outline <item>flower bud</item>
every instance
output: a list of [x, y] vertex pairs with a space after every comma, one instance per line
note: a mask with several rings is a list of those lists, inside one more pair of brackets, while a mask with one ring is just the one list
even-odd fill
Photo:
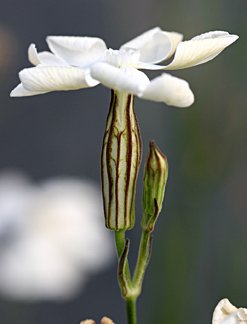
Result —
[[153, 141], [149, 143], [150, 145], [149, 153], [144, 172], [144, 179], [143, 200], [144, 214], [142, 222], [142, 226], [147, 230], [152, 231], [156, 220], [162, 208], [162, 206], [168, 174], [168, 165], [166, 156], [163, 154]]
[[117, 231], [130, 229], [134, 224], [134, 202], [137, 176], [139, 169], [141, 158], [141, 141], [138, 124], [136, 118], [133, 107], [133, 95], [112, 91], [112, 97], [109, 114], [108, 114], [105, 134], [103, 142], [101, 161], [101, 167], [102, 187], [104, 207], [105, 223], [107, 228]]

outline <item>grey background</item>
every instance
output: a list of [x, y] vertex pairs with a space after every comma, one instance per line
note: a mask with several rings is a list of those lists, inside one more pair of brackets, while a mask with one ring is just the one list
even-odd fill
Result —
[[[29, 98], [9, 98], [9, 92], [18, 82], [18, 70], [29, 65], [26, 52], [29, 44], [34, 41], [40, 50], [46, 49], [45, 36], [50, 35], [78, 35], [97, 36], [103, 38], [109, 47], [117, 48], [123, 43], [151, 27], [158, 26], [165, 30], [182, 32], [186, 39], [210, 30], [225, 30], [240, 35], [240, 40], [212, 62], [192, 69], [172, 73], [188, 80], [196, 96], [196, 103], [190, 108], [182, 110], [167, 107], [162, 104], [136, 100], [136, 110], [143, 138], [144, 158], [147, 152], [148, 141], [153, 138], [168, 157], [170, 170], [165, 206], [154, 235], [153, 255], [143, 288], [143, 294], [138, 303], [139, 323], [210, 323], [213, 308], [221, 297], [229, 297], [232, 302], [240, 306], [247, 306], [246, 281], [247, 258], [246, 253], [247, 240], [246, 235], [247, 218], [246, 189], [247, 176], [246, 169], [246, 122], [247, 118], [246, 103], [246, 13], [247, 5], [246, 0], [207, 0], [171, 0], [129, 0], [123, 1], [101, 0], [42, 0], [1, 0], [0, 26], [8, 40], [1, 41], [0, 69], [0, 169], [17, 168], [28, 173], [35, 181], [58, 175], [69, 175], [90, 178], [100, 182], [99, 162], [101, 145], [110, 97], [110, 90], [101, 86], [83, 91], [53, 93]], [[116, 281], [116, 263], [112, 268], [94, 277], [79, 296], [67, 302], [28, 303], [8, 301], [2, 296], [0, 300], [0, 324], [7, 324], [56, 324], [79, 323], [83, 318], [90, 317], [98, 320], [106, 313], [119, 324], [126, 323], [124, 304], [121, 299]], [[138, 229], [130, 234], [133, 251], [131, 255], [133, 264], [139, 233]], [[137, 224], [140, 220], [141, 210], [141, 188], [137, 194]]]

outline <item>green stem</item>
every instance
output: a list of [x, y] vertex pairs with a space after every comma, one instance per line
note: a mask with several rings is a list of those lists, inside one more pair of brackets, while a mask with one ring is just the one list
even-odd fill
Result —
[[146, 269], [149, 261], [151, 250], [150, 242], [151, 238], [151, 233], [143, 229], [142, 233], [139, 250], [138, 257], [137, 261], [133, 278], [133, 286], [139, 289], [139, 293], [141, 293], [142, 284], [145, 272]]
[[[141, 292], [143, 279], [149, 260], [150, 256], [151, 244], [151, 233], [143, 228], [140, 244], [137, 261], [133, 278], [133, 281], [131, 278], [128, 262], [124, 268], [124, 281], [121, 280], [122, 277], [119, 277], [119, 282], [122, 293], [122, 295], [126, 302], [126, 308], [127, 312], [128, 324], [137, 324], [136, 301]], [[125, 247], [125, 229], [120, 231], [115, 231], [115, 239], [117, 251], [120, 262], [122, 261], [120, 259], [123, 254]]]
[[[126, 302], [126, 308], [127, 314], [128, 324], [137, 324], [136, 302], [137, 297], [131, 296], [132, 297], [124, 296], [123, 297]], [[125, 230], [120, 230], [122, 231], [115, 231], [115, 239], [117, 251], [119, 259], [120, 261], [120, 257], [121, 257], [125, 247]], [[131, 277], [128, 262], [127, 263], [124, 270], [125, 274], [125, 277], [127, 281], [126, 283], [128, 287], [129, 292], [130, 292], [132, 285]], [[121, 281], [119, 278], [119, 282], [122, 293], [123, 291], [123, 287], [121, 287]]]
[[127, 312], [128, 324], [137, 324], [136, 307], [136, 298], [130, 298], [126, 299], [126, 308]]
[[121, 230], [119, 231], [115, 231], [115, 240], [116, 246], [118, 257], [120, 257], [121, 256], [125, 246], [125, 230]]

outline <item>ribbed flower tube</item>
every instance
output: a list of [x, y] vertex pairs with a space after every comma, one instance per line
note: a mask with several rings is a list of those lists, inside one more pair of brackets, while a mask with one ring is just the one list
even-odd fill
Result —
[[112, 230], [126, 230], [132, 228], [135, 220], [134, 211], [134, 202], [137, 176], [141, 160], [141, 139], [137, 120], [134, 112], [133, 95], [124, 92], [112, 91], [112, 95], [109, 113], [107, 118], [106, 127], [103, 143], [101, 161], [102, 188], [104, 208], [105, 222], [106, 227]]

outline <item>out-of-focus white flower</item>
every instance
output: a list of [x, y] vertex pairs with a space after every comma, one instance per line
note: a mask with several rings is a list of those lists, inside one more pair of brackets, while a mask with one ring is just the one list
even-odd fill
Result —
[[[114, 324], [114, 323], [111, 319], [107, 317], [103, 317], [101, 320], [101, 324]], [[79, 324], [95, 324], [95, 321], [90, 319], [88, 319], [83, 321]]]
[[[76, 294], [87, 280], [90, 274], [94, 273], [107, 266], [114, 254], [111, 240], [108, 232], [104, 229], [100, 192], [94, 184], [70, 178], [63, 178], [46, 181], [37, 186], [18, 176], [1, 175], [0, 180], [0, 242], [2, 242], [0, 250], [0, 293], [13, 298], [24, 299], [59, 299], [68, 298]], [[9, 221], [5, 220], [9, 217]]]
[[237, 308], [233, 305], [230, 302], [227, 298], [225, 298], [220, 301], [216, 307], [213, 314], [212, 324], [243, 324], [247, 323], [247, 309], [245, 308]]
[[[11, 96], [27, 96], [62, 90], [75, 90], [95, 86], [100, 83], [116, 91], [128, 93], [146, 99], [165, 103], [172, 106], [183, 107], [190, 106], [194, 101], [194, 96], [186, 81], [165, 73], [151, 81], [140, 69], [157, 70], [172, 70], [192, 67], [212, 60], [228, 46], [238, 39], [238, 35], [233, 35], [223, 31], [213, 31], [195, 37], [188, 41], [182, 41], [183, 36], [179, 33], [163, 31], [157, 27], [144, 33], [121, 46], [119, 50], [107, 49], [105, 42], [101, 38], [92, 37], [48, 36], [47, 41], [50, 51], [38, 53], [34, 44], [30, 45], [28, 52], [29, 61], [37, 67], [23, 69], [19, 74], [21, 83], [11, 92]], [[163, 66], [156, 64], [170, 58], [174, 53], [174, 58], [170, 64]]]
[[[0, 174], [0, 243], [4, 238], [8, 239], [7, 235], [8, 236], [12, 235], [17, 235], [23, 225], [23, 215], [26, 214], [26, 210], [30, 203], [30, 199], [35, 193], [35, 189], [30, 183], [26, 176], [20, 173], [9, 171], [11, 172], [5, 171]], [[1, 243], [0, 246], [1, 249]]]

